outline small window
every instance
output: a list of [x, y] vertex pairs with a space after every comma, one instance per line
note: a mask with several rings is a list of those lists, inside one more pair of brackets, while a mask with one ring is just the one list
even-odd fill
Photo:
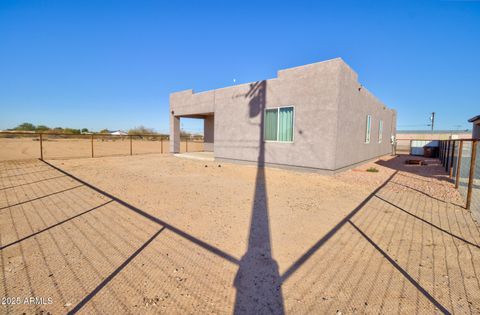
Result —
[[371, 115], [367, 115], [366, 124], [366, 128], [365, 143], [370, 143], [371, 129]]
[[265, 141], [293, 142], [294, 107], [290, 106], [288, 107], [270, 108], [265, 110], [264, 127], [264, 133]]
[[264, 129], [265, 135], [265, 140], [270, 141], [275, 141], [277, 140], [277, 136], [278, 130], [277, 131], [278, 123], [278, 108], [274, 108], [276, 109], [267, 109], [265, 113], [265, 125]]
[[378, 142], [381, 143], [382, 143], [383, 129], [383, 120], [380, 120], [379, 123], [379, 129]]

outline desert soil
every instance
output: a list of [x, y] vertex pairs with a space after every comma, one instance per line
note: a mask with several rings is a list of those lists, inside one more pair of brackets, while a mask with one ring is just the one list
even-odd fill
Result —
[[[405, 166], [403, 157], [381, 159], [333, 176], [225, 163], [196, 161], [157, 154], [153, 155], [75, 159], [48, 161], [59, 170], [40, 161], [0, 162], [1, 181], [0, 210], [1, 274], [0, 295], [13, 297], [38, 296], [51, 297], [54, 304], [1, 306], [5, 312], [16, 313], [80, 311], [86, 313], [244, 314], [395, 313], [480, 313], [480, 231], [469, 212], [462, 208], [462, 200], [436, 160], [430, 160], [428, 166]], [[370, 167], [376, 167], [378, 173], [365, 172]]]

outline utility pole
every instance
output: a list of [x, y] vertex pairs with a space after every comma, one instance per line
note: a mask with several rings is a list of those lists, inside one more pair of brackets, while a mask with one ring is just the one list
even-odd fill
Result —
[[431, 118], [431, 129], [433, 132], [434, 126], [435, 116], [435, 112], [432, 112], [431, 116], [430, 120]]

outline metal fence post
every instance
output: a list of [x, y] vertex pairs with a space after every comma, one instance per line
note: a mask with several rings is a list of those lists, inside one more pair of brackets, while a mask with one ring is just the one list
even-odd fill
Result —
[[129, 135], [130, 145], [130, 155], [132, 155], [132, 135]]
[[445, 169], [447, 172], [448, 166], [449, 158], [450, 144], [451, 146], [450, 141], [451, 140], [447, 140], [447, 145], [445, 155]]
[[463, 140], [460, 140], [459, 151], [457, 167], [455, 183], [455, 188], [458, 189], [459, 185], [460, 174], [461, 166], [462, 153], [463, 147]]
[[441, 161], [441, 153], [442, 147], [442, 143], [443, 142], [439, 141], [438, 152], [438, 157]]
[[447, 163], [448, 149], [449, 144], [448, 139], [445, 144], [444, 157], [444, 165], [445, 167]]
[[467, 192], [466, 209], [470, 209], [471, 203], [472, 191], [476, 162], [476, 154], [477, 140], [473, 140], [472, 142], [471, 157], [469, 175], [468, 188]]
[[43, 160], [43, 135], [44, 134], [40, 133], [40, 159]]
[[442, 164], [444, 167], [445, 163], [445, 159], [446, 151], [447, 144], [445, 140], [443, 142], [444, 146], [443, 147], [443, 153]]
[[443, 142], [444, 141], [440, 140], [439, 154], [440, 162], [442, 162], [443, 156]]
[[163, 154], [163, 137], [160, 137], [161, 147], [161, 154]]
[[186, 152], [188, 152], [188, 138], [189, 137], [185, 138], [186, 146]]
[[453, 164], [454, 160], [455, 148], [456, 144], [455, 146], [456, 141], [452, 141], [451, 159], [450, 161], [449, 172], [449, 178], [452, 178], [453, 172]]
[[91, 137], [91, 157], [94, 158], [94, 135], [92, 132]]
[[450, 166], [450, 152], [452, 149], [452, 141], [450, 140], [448, 140], [447, 158], [447, 164], [445, 165], [446, 167], [446, 169], [445, 169], [448, 173], [448, 169]]
[[447, 145], [447, 147], [445, 159], [445, 171], [448, 171], [449, 163], [449, 155], [451, 144], [450, 145], [450, 140], [448, 140]]
[[444, 141], [441, 142], [443, 143], [442, 150], [442, 164], [444, 164], [445, 160], [445, 156], [446, 142]]
[[443, 141], [443, 146], [442, 153], [443, 151], [442, 156], [442, 166], [446, 165], [445, 164], [445, 157], [446, 143], [447, 142]]

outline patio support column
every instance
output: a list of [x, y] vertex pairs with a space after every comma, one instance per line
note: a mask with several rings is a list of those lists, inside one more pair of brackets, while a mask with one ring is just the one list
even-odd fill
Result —
[[180, 117], [176, 116], [172, 112], [170, 119], [170, 152], [173, 153], [179, 153], [180, 151]]
[[213, 152], [214, 150], [214, 116], [212, 115], [210, 116], [206, 116], [204, 119], [204, 151]]

